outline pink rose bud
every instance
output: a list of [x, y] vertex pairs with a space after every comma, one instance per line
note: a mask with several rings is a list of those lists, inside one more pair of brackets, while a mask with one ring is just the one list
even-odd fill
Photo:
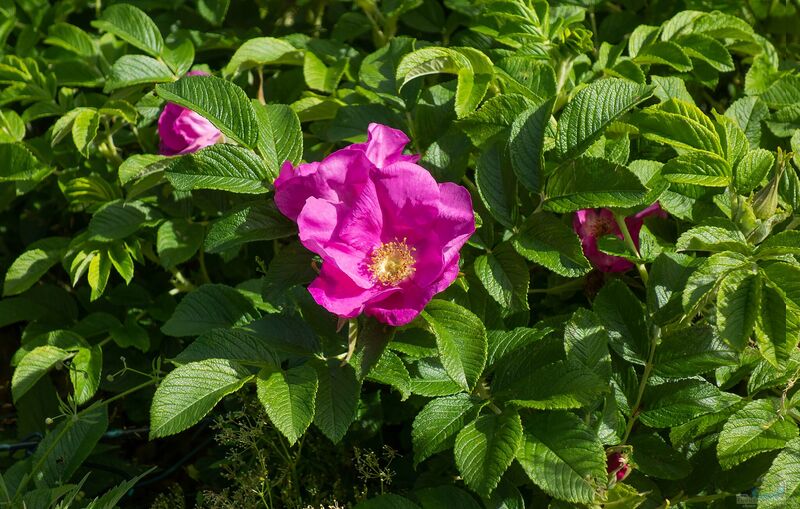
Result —
[[[222, 136], [221, 132], [210, 122], [196, 112], [173, 103], [167, 103], [158, 120], [158, 132], [160, 140], [160, 154], [168, 156], [191, 153], [217, 142]], [[190, 71], [186, 76], [204, 76], [209, 74], [201, 71]]]
[[278, 210], [298, 224], [300, 239], [304, 246], [320, 256], [323, 262], [319, 276], [308, 288], [317, 303], [341, 318], [353, 318], [364, 313], [386, 324], [398, 326], [411, 322], [434, 296], [449, 286], [458, 276], [459, 251], [475, 230], [475, 220], [469, 191], [454, 183], [438, 183], [426, 169], [416, 164], [418, 156], [403, 155], [402, 151], [409, 140], [403, 132], [375, 123], [369, 125], [367, 142], [348, 146], [331, 154], [322, 161], [292, 167], [292, 163], [285, 163], [275, 184], [275, 199]]
[[627, 458], [621, 453], [615, 452], [607, 455], [607, 472], [609, 475], [614, 474], [617, 481], [622, 481], [629, 475], [631, 468], [627, 461]]
[[[576, 212], [573, 221], [573, 228], [580, 238], [585, 256], [597, 269], [603, 272], [623, 272], [633, 268], [633, 264], [624, 258], [605, 254], [598, 249], [598, 239], [606, 235], [614, 235], [623, 240], [623, 235], [617, 223], [611, 210], [604, 208], [599, 209], [584, 209]], [[632, 216], [625, 218], [626, 225], [638, 250], [640, 231], [646, 217], [653, 215], [660, 217], [667, 217], [666, 212], [656, 203]]]

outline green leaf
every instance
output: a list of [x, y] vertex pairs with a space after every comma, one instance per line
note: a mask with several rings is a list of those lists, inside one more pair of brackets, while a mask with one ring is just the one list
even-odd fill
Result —
[[197, 5], [197, 11], [203, 19], [215, 26], [220, 26], [225, 19], [230, 5], [230, 0], [198, 0]]
[[[673, 99], [665, 103], [645, 110], [634, 117], [634, 122], [644, 137], [660, 143], [665, 143], [680, 149], [700, 150], [722, 155], [720, 140], [713, 126], [696, 106]], [[687, 110], [694, 113], [693, 118], [687, 115]], [[662, 106], [667, 105], [672, 112]], [[680, 105], [676, 108], [668, 105]]]
[[673, 331], [662, 337], [654, 356], [654, 373], [661, 376], [678, 378], [696, 375], [711, 371], [719, 367], [737, 365], [738, 361], [736, 353], [716, 335], [714, 328], [707, 326], [697, 325]]
[[[743, 156], [748, 152], [749, 144], [745, 134], [735, 121], [725, 116], [720, 115], [714, 112], [716, 122], [714, 126], [719, 137], [722, 148], [726, 159], [732, 167], [739, 164]], [[734, 182], [736, 178], [736, 171], [734, 171]]]
[[281, 166], [287, 161], [296, 164], [302, 159], [303, 151], [303, 135], [297, 114], [288, 106], [277, 104], [262, 105], [254, 100], [253, 104], [259, 128], [258, 147], [259, 152], [265, 159], [270, 174], [273, 179], [279, 175]]
[[695, 266], [695, 259], [686, 255], [674, 253], [663, 253], [656, 258], [652, 265], [647, 286], [647, 297], [648, 307], [652, 314], [655, 323], [663, 325], [681, 317], [683, 313], [681, 298], [682, 292], [687, 284], [687, 280], [694, 270]]
[[730, 54], [723, 44], [711, 37], [701, 34], [687, 34], [678, 36], [674, 40], [689, 57], [706, 62], [717, 71], [724, 72], [729, 72], [734, 70], [733, 60]]
[[594, 141], [602, 135], [610, 123], [632, 108], [652, 95], [653, 87], [634, 83], [629, 81], [615, 78], [609, 78], [594, 82], [578, 92], [566, 106], [559, 119], [556, 146], [562, 158], [569, 159], [584, 152]]
[[[422, 505], [422, 509], [443, 509], [449, 507], [457, 507], [460, 509], [481, 509], [481, 506], [471, 494], [452, 485], [443, 485], [433, 488], [426, 488], [421, 490], [415, 491], [415, 495]], [[502, 486], [502, 482], [495, 493], [499, 492]], [[499, 508], [507, 506], [495, 506]]]
[[503, 225], [510, 229], [515, 226], [517, 215], [517, 189], [510, 163], [500, 144], [496, 143], [492, 145], [481, 154], [475, 169], [475, 182], [481, 199], [494, 218]]
[[606, 457], [602, 445], [592, 431], [575, 415], [562, 411], [536, 413], [527, 415], [523, 423], [524, 431], [522, 442], [516, 454], [518, 461], [532, 481], [548, 494], [559, 499], [574, 503], [592, 503], [595, 496], [595, 486], [606, 481]]
[[632, 363], [644, 365], [649, 353], [650, 346], [648, 330], [644, 318], [644, 309], [642, 304], [626, 285], [618, 280], [613, 280], [604, 287], [594, 300], [593, 307], [595, 312], [608, 333], [610, 346], [624, 359]]
[[385, 99], [395, 102], [402, 103], [402, 98], [397, 95], [398, 85], [396, 80], [395, 71], [402, 57], [412, 51], [415, 43], [415, 39], [402, 36], [396, 36], [388, 40], [387, 44], [366, 56], [359, 67], [358, 76], [360, 82], [367, 88], [382, 95]]
[[118, 200], [106, 204], [93, 215], [89, 223], [88, 232], [94, 239], [102, 241], [111, 241], [124, 239], [137, 232], [147, 218], [148, 211], [141, 202], [127, 202]]
[[109, 93], [127, 87], [146, 84], [157, 83], [166, 83], [174, 81], [176, 77], [173, 73], [162, 61], [143, 55], [124, 55], [114, 62], [104, 88], [104, 92]]
[[432, 74], [444, 73], [457, 75], [457, 84], [455, 100], [455, 110], [458, 118], [462, 118], [475, 110], [485, 94], [494, 73], [492, 62], [485, 54], [476, 49], [465, 47], [427, 47], [405, 55], [398, 66], [397, 71], [397, 81], [401, 82], [400, 89], [404, 87], [412, 80], [419, 77]]
[[60, 47], [77, 55], [83, 57], [92, 57], [95, 53], [94, 41], [87, 33], [77, 26], [62, 22], [51, 25], [48, 29], [48, 37], [44, 39], [44, 43]]
[[245, 194], [261, 194], [267, 192], [266, 182], [271, 178], [269, 170], [261, 159], [252, 150], [228, 144], [214, 144], [194, 153], [187, 154], [173, 160], [165, 169], [167, 179], [178, 191], [190, 191], [196, 189], [213, 189]]
[[756, 321], [756, 336], [762, 356], [775, 366], [779, 366], [787, 360], [795, 349], [797, 336], [800, 331], [800, 309], [793, 305], [779, 286], [767, 279], [762, 278], [763, 284], [761, 295], [760, 304]]
[[244, 365], [271, 366], [280, 366], [280, 360], [266, 339], [248, 330], [233, 328], [217, 328], [203, 333], [193, 341], [179, 354], [174, 358], [173, 362], [184, 364], [211, 358], [231, 360]]
[[411, 395], [411, 379], [407, 368], [399, 356], [390, 350], [384, 350], [381, 356], [369, 372], [366, 379], [391, 386], [396, 389], [401, 393], [401, 400], [404, 401]]
[[224, 70], [225, 76], [231, 76], [254, 67], [269, 65], [302, 65], [303, 61], [302, 52], [284, 40], [270, 37], [257, 37], [246, 41], [238, 48]]
[[653, 428], [662, 428], [673, 427], [687, 422], [699, 416], [722, 411], [726, 408], [737, 403], [742, 398], [733, 394], [722, 392], [715, 386], [699, 378], [692, 378], [675, 381], [671, 381], [652, 386], [648, 386], [645, 392], [643, 402], [643, 409], [639, 415], [642, 423]]
[[191, 259], [203, 243], [204, 228], [201, 224], [191, 223], [183, 219], [166, 220], [158, 229], [156, 246], [161, 265], [168, 269], [172, 268]]
[[488, 99], [478, 110], [459, 121], [457, 125], [462, 129], [476, 147], [481, 147], [489, 142], [500, 139], [504, 141], [508, 139], [511, 127], [520, 112], [526, 110], [532, 106], [531, 102], [522, 95], [512, 94], [504, 94]]
[[355, 372], [352, 366], [348, 364], [342, 365], [338, 359], [331, 359], [324, 363], [319, 363], [315, 365], [319, 382], [316, 400], [316, 408], [313, 422], [332, 442], [337, 443], [344, 437], [350, 425], [355, 420], [360, 394], [361, 383], [357, 380]]
[[58, 363], [72, 356], [68, 351], [52, 346], [47, 345], [35, 348], [22, 358], [15, 370], [11, 382], [11, 388], [13, 400], [15, 403], [28, 391], [54, 366]]
[[419, 412], [414, 419], [412, 427], [412, 436], [415, 466], [434, 454], [447, 449], [453, 445], [456, 434], [463, 429], [467, 421], [473, 420], [481, 406], [473, 397], [465, 393], [461, 393], [434, 399], [428, 402]]
[[800, 231], [793, 230], [789, 230], [772, 235], [763, 241], [757, 248], [755, 254], [760, 257], [777, 256], [789, 254], [795, 255], [800, 254]]
[[758, 509], [800, 509], [800, 477], [798, 473], [800, 469], [800, 439], [795, 438], [786, 443], [785, 447], [774, 460], [768, 471], [764, 476], [759, 490]]
[[294, 444], [310, 425], [314, 417], [314, 406], [318, 385], [316, 370], [307, 365], [301, 365], [284, 371], [278, 367], [261, 369], [256, 380], [258, 397], [272, 422], [287, 438], [290, 444]]
[[26, 129], [24, 120], [15, 112], [13, 110], [5, 111], [0, 110], [0, 143], [12, 143], [21, 141], [25, 136]]
[[749, 97], [743, 97], [733, 102], [725, 112], [725, 116], [734, 120], [737, 124], [744, 132], [749, 142], [751, 148], [759, 148], [762, 131], [761, 122], [765, 120], [769, 117], [769, 110], [766, 104], [757, 97]]
[[466, 390], [472, 390], [483, 371], [487, 354], [487, 340], [485, 327], [478, 317], [466, 309], [456, 304], [434, 298], [426, 307], [422, 314], [435, 336], [441, 360], [449, 376], [460, 386]]
[[512, 125], [509, 137], [509, 146], [512, 168], [520, 182], [532, 193], [540, 192], [543, 180], [544, 162], [544, 147], [545, 135], [551, 116], [552, 109], [554, 104], [554, 99], [550, 99], [540, 105], [529, 108], [517, 116]]
[[580, 240], [573, 230], [553, 215], [545, 212], [538, 212], [529, 216], [516, 235], [511, 240], [514, 247], [520, 254], [529, 260], [543, 266], [564, 277], [577, 277], [588, 273], [591, 269], [591, 265], [584, 256]]
[[54, 486], [67, 483], [86, 458], [94, 451], [97, 444], [108, 427], [107, 405], [100, 405], [83, 411], [73, 416], [67, 416], [52, 430], [47, 434], [37, 447], [32, 456], [33, 465], [31, 475], [42, 482], [47, 486]]
[[151, 417], [149, 439], [154, 439], [178, 433], [194, 425], [210, 412], [223, 397], [238, 390], [254, 377], [249, 372], [234, 362], [220, 359], [207, 359], [180, 366], [169, 373], [160, 383], [153, 397], [151, 409]]
[[633, 449], [631, 458], [639, 471], [648, 476], [663, 479], [677, 480], [686, 478], [692, 470], [692, 466], [682, 454], [669, 445], [657, 434], [652, 432], [647, 434], [636, 434], [630, 437], [629, 442]]
[[305, 321], [297, 317], [274, 313], [269, 313], [261, 318], [246, 325], [245, 329], [254, 333], [265, 348], [295, 356], [310, 356], [322, 352], [318, 337], [313, 328]]
[[429, 397], [453, 395], [461, 391], [461, 386], [454, 382], [437, 358], [422, 359], [415, 364], [416, 372], [411, 371], [410, 389], [412, 393]]
[[570, 319], [564, 326], [564, 346], [568, 361], [575, 361], [592, 371], [605, 380], [609, 380], [611, 373], [611, 360], [608, 349], [608, 335], [599, 319], [593, 312], [583, 308], [575, 311]]
[[19, 294], [27, 290], [32, 286], [55, 265], [61, 260], [65, 253], [69, 242], [67, 238], [57, 237], [49, 237], [30, 244], [20, 256], [16, 258], [9, 268], [5, 276], [3, 295], [6, 297]]
[[454, 449], [456, 464], [467, 486], [483, 496], [488, 496], [496, 487], [501, 477], [512, 462], [522, 437], [523, 430], [519, 415], [515, 413], [483, 415], [462, 429], [456, 438]]
[[135, 477], [127, 481], [122, 482], [100, 496], [89, 502], [85, 509], [112, 509], [116, 507], [120, 500], [130, 492], [138, 483], [142, 479], [154, 471], [158, 467], [151, 467], [150, 469]]
[[74, 400], [77, 405], [83, 405], [91, 399], [99, 388], [100, 383], [103, 359], [102, 349], [98, 344], [90, 348], [81, 348], [73, 358], [70, 367], [70, 379], [73, 386]]
[[209, 253], [217, 253], [232, 249], [246, 243], [269, 240], [286, 237], [296, 233], [296, 226], [278, 211], [273, 200], [260, 200], [244, 202], [228, 211], [220, 218], [212, 222], [207, 232], [204, 244], [205, 251]]
[[717, 300], [717, 325], [721, 338], [732, 346], [735, 350], [740, 351], [744, 349], [753, 331], [756, 321], [761, 300], [762, 290], [762, 283], [760, 275], [749, 270], [742, 269], [730, 273], [722, 279]]
[[727, 274], [743, 267], [749, 261], [743, 254], [729, 252], [724, 252], [712, 255], [703, 261], [697, 269], [690, 275], [682, 292], [682, 305], [687, 315], [694, 315], [701, 309], [709, 297], [718, 286], [718, 282]]
[[236, 326], [249, 323], [259, 316], [251, 302], [239, 292], [228, 286], [217, 284], [206, 284], [186, 295], [176, 308], [173, 314], [161, 329], [164, 334], [171, 336], [196, 336], [216, 328]]
[[771, 83], [769, 87], [759, 97], [769, 106], [776, 109], [791, 106], [800, 102], [800, 77], [793, 75], [787, 75]]
[[147, 352], [150, 347], [150, 339], [148, 333], [138, 322], [135, 316], [129, 314], [126, 318], [124, 324], [116, 325], [109, 330], [111, 336], [116, 344], [122, 348], [134, 347], [143, 352]]
[[0, 183], [5, 182], [19, 182], [33, 179], [39, 173], [43, 171], [43, 166], [30, 151], [26, 146], [21, 143], [0, 143], [0, 158], [4, 163], [0, 168]]
[[258, 138], [258, 123], [251, 103], [243, 90], [231, 82], [212, 76], [186, 76], [176, 82], [156, 86], [156, 93], [164, 99], [195, 111], [215, 125], [225, 136], [249, 148], [255, 148]]
[[[594, 402], [602, 392], [607, 390], [608, 384], [592, 370], [583, 366], [577, 359], [567, 361], [558, 361], [539, 368], [530, 369], [510, 384], [510, 386], [496, 393], [497, 398], [519, 407], [545, 410], [550, 409], [567, 409], [584, 407]], [[540, 382], [547, 379], [546, 385]]]
[[99, 116], [95, 110], [90, 108], [82, 108], [75, 117], [71, 129], [73, 141], [78, 151], [86, 157], [88, 157], [88, 148], [97, 135], [99, 124]]
[[356, 335], [353, 353], [348, 362], [353, 366], [356, 372], [357, 379], [361, 381], [368, 376], [385, 351], [388, 344], [394, 336], [395, 328], [386, 325], [371, 317], [364, 317], [356, 322], [350, 321], [350, 337], [352, 341], [354, 330]]
[[737, 192], [741, 194], [746, 195], [758, 187], [767, 176], [773, 166], [775, 159], [772, 153], [764, 149], [758, 149], [747, 152], [739, 162], [734, 171], [734, 186]]
[[124, 243], [120, 242], [115, 242], [109, 247], [107, 254], [112, 264], [120, 276], [125, 280], [126, 284], [129, 284], [133, 278], [134, 274], [134, 269], [133, 260], [130, 253], [125, 247]]
[[791, 417], [782, 414], [777, 403], [770, 400], [762, 399], [749, 402], [745, 407], [734, 414], [725, 424], [719, 436], [717, 447], [717, 454], [720, 464], [724, 470], [729, 470], [755, 455], [784, 447], [788, 441], [797, 437], [798, 433], [797, 425]]
[[506, 243], [494, 249], [491, 253], [478, 257], [474, 263], [474, 271], [488, 293], [503, 307], [515, 310], [525, 310], [529, 309], [528, 303], [529, 271], [525, 260]]
[[113, 34], [123, 40], [154, 57], [159, 57], [164, 47], [162, 35], [151, 18], [140, 9], [130, 4], [116, 4], [105, 9], [99, 19], [91, 22], [94, 27]]
[[690, 184], [711, 187], [723, 187], [729, 185], [732, 179], [732, 170], [729, 163], [720, 156], [709, 152], [701, 151], [693, 151], [681, 155], [667, 162], [662, 168], [661, 173], [667, 181], [680, 184]]
[[90, 300], [93, 301], [98, 299], [103, 293], [106, 287], [110, 275], [111, 265], [110, 256], [104, 251], [97, 251], [92, 256], [88, 267], [87, 280], [91, 288]]
[[408, 499], [394, 494], [385, 494], [360, 502], [353, 509], [420, 509], [419, 506]]
[[624, 166], [602, 159], [583, 157], [563, 164], [551, 174], [545, 187], [546, 200], [543, 206], [548, 210], [560, 213], [570, 212], [586, 208], [608, 207], [625, 208], [643, 204], [647, 196], [647, 190], [633, 173]]
[[163, 59], [166, 64], [175, 73], [176, 78], [186, 73], [190, 70], [195, 58], [195, 46], [189, 38], [180, 40], [180, 42], [171, 42], [164, 52]]
[[669, 66], [680, 72], [690, 71], [692, 68], [692, 62], [682, 48], [676, 44], [668, 41], [659, 41], [643, 48], [633, 59], [634, 62], [641, 65], [649, 65], [656, 64]]
[[319, 56], [313, 51], [307, 48], [304, 55], [303, 66], [303, 73], [308, 88], [330, 94], [334, 93], [344, 75], [349, 63], [349, 58], [342, 56], [341, 54], [334, 57], [322, 49]]
[[676, 250], [681, 251], [707, 251], [714, 252], [733, 251], [748, 255], [751, 250], [745, 237], [733, 222], [719, 218], [713, 218], [705, 221], [699, 225], [681, 234], [676, 244]]

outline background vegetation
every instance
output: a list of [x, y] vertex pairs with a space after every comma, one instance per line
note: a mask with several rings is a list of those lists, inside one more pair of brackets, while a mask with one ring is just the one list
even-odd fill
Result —
[[[798, 397], [800, 313], [800, 176], [800, 6], [796, 0], [577, 1], [467, 0], [152, 1], [0, 0], [0, 270], [5, 276], [0, 311], [0, 439], [0, 507], [320, 507], [406, 508], [729, 507], [748, 503], [761, 509], [800, 507], [800, 451]], [[274, 208], [272, 186], [282, 162], [316, 161], [348, 143], [364, 141], [370, 121], [402, 129], [435, 179], [460, 183], [471, 191], [479, 229], [462, 251], [461, 276], [413, 322], [396, 330], [362, 318], [343, 325], [313, 301], [304, 287], [315, 277], [313, 256], [298, 243], [296, 227]], [[657, 201], [667, 217], [648, 217], [638, 237], [593, 229], [600, 251], [630, 260], [634, 269], [613, 274], [593, 269], [572, 226], [576, 210], [607, 207], [619, 223]], [[227, 142], [172, 159], [159, 156], [156, 122], [166, 99], [199, 112], [224, 133]], [[607, 468], [607, 454], [631, 468]], [[181, 79], [192, 68], [214, 76]]]

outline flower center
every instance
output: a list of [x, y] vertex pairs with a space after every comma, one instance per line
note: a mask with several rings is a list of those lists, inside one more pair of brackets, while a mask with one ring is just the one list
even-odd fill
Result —
[[401, 241], [395, 241], [384, 243], [379, 247], [373, 251], [368, 267], [373, 277], [383, 285], [392, 286], [399, 284], [411, 276], [415, 270], [414, 266], [416, 261], [413, 254], [416, 249], [408, 246], [405, 238]]
[[588, 229], [590, 230], [592, 236], [598, 238], [608, 234], [614, 234], [616, 224], [613, 219], [598, 214], [588, 225]]

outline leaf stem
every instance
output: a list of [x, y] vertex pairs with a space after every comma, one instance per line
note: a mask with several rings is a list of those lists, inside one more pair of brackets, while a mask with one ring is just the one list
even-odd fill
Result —
[[[641, 255], [632, 237], [625, 221], [625, 217], [615, 211], [614, 213], [614, 217], [623, 235], [624, 241], [629, 250], [635, 255], [637, 259], [641, 260]], [[647, 285], [649, 278], [648, 273], [644, 264], [637, 261], [636, 267], [644, 284]]]
[[627, 423], [625, 433], [621, 442], [623, 444], [627, 442], [633, 427], [638, 418], [638, 414], [642, 401], [644, 392], [648, 381], [653, 369], [654, 356], [660, 335], [660, 327], [654, 326], [649, 347], [649, 352], [637, 393], [637, 398], [631, 410], [631, 414]]
[[580, 278], [571, 280], [559, 285], [547, 288], [537, 289], [531, 289], [527, 292], [530, 294], [543, 294], [558, 293], [563, 290], [567, 290], [580, 288], [585, 282], [585, 277]]

